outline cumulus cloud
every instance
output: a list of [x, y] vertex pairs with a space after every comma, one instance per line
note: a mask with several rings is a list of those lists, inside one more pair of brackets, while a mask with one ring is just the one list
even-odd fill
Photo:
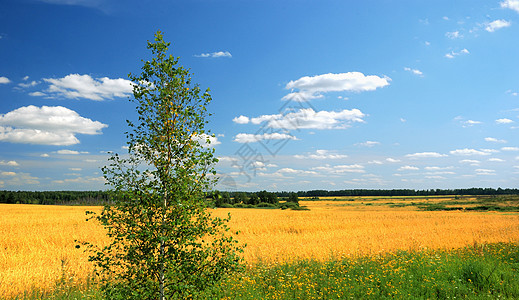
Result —
[[364, 166], [358, 164], [355, 164], [351, 165], [340, 165], [332, 166], [328, 165], [310, 168], [313, 170], [323, 172], [327, 174], [334, 174], [355, 173], [365, 173]]
[[460, 160], [459, 163], [465, 164], [469, 164], [473, 166], [477, 166], [481, 163], [480, 162], [479, 160], [475, 160], [463, 159], [465, 160]]
[[359, 143], [355, 144], [355, 146], [369, 147], [373, 147], [380, 144], [380, 142], [374, 141], [365, 141], [367, 142]]
[[88, 75], [71, 74], [61, 78], [43, 78], [45, 82], [49, 83], [49, 87], [40, 94], [31, 94], [35, 96], [64, 97], [70, 99], [78, 99], [82, 98], [99, 101], [110, 99], [117, 97], [124, 97], [129, 96], [132, 92], [132, 85], [131, 81], [122, 78], [112, 79], [105, 77], [95, 79]]
[[60, 106], [49, 107], [49, 106], [38, 107], [32, 106], [22, 107], [0, 116], [0, 141], [15, 143], [35, 144], [46, 145], [71, 145], [80, 143], [75, 134], [83, 134], [92, 135], [101, 134], [101, 130], [109, 125], [83, 117], [76, 112], [67, 108]]
[[259, 124], [266, 122], [268, 127], [288, 130], [295, 129], [344, 129], [350, 127], [350, 124], [354, 122], [365, 122], [362, 118], [366, 116], [358, 109], [347, 110], [347, 109], [338, 112], [332, 111], [317, 111], [317, 112], [310, 108], [306, 108], [298, 111], [285, 114], [265, 115], [255, 118], [251, 118], [251, 122], [254, 124]]
[[405, 156], [412, 159], [427, 158], [434, 158], [445, 157], [448, 155], [438, 153], [436, 152], [422, 152], [420, 153], [408, 154]]
[[477, 176], [478, 175], [496, 175], [496, 171], [495, 170], [487, 169], [477, 169], [475, 171]]
[[507, 141], [506, 140], [498, 139], [490, 137], [487, 137], [486, 139], [485, 137], [485, 141], [489, 142], [502, 143], [507, 143]]
[[198, 142], [202, 147], [206, 148], [215, 146], [221, 144], [221, 143], [216, 136], [209, 135], [204, 133], [205, 134], [200, 134], [193, 137], [193, 140], [198, 141]]
[[508, 21], [504, 20], [496, 20], [486, 24], [485, 30], [489, 32], [495, 32], [493, 31], [503, 28], [508, 27], [512, 24]]
[[15, 161], [7, 161], [1, 160], [0, 162], [0, 166], [19, 166], [19, 164]]
[[489, 155], [492, 153], [496, 152], [496, 150], [487, 149], [483, 149], [479, 150], [473, 149], [463, 148], [465, 149], [459, 149], [451, 151], [449, 152], [453, 155], [466, 156], [482, 156]]
[[458, 52], [452, 51], [446, 54], [445, 53], [445, 57], [451, 59], [457, 56], [465, 54], [469, 54], [470, 52], [466, 49], [465, 48], [463, 49], [462, 50]]
[[365, 76], [362, 72], [349, 72], [347, 73], [331, 73], [313, 76], [304, 76], [294, 81], [290, 81], [285, 88], [290, 90], [297, 89], [298, 91], [289, 94], [282, 99], [287, 100], [295, 100], [299, 97], [307, 99], [322, 98], [322, 93], [333, 92], [341, 92], [346, 91], [355, 92], [372, 91], [385, 86], [389, 85], [390, 78], [386, 77], [381, 77], [374, 75]]
[[406, 165], [407, 166], [403, 166], [397, 169], [397, 171], [410, 171], [419, 170], [419, 168], [418, 167]]
[[386, 158], [386, 161], [392, 163], [396, 163], [401, 161], [402, 160], [391, 158]]
[[75, 155], [84, 154], [88, 154], [88, 152], [81, 152], [73, 150], [63, 149], [64, 150], [60, 150], [56, 151], [57, 154], [66, 155]]
[[215, 58], [226, 57], [231, 58], [232, 56], [230, 52], [226, 51], [217, 51], [219, 52], [205, 53], [195, 55], [195, 57], [206, 58]]
[[234, 141], [239, 143], [243, 143], [258, 142], [264, 140], [296, 140], [298, 139], [294, 136], [288, 134], [282, 133], [273, 133], [255, 134], [239, 133], [234, 137]]
[[0, 84], [7, 84], [11, 82], [7, 77], [1, 76], [0, 77]]
[[234, 122], [238, 124], [245, 124], [249, 123], [250, 119], [248, 117], [241, 115], [238, 117], [233, 118], [233, 122]]
[[502, 147], [501, 150], [504, 151], [519, 151], [519, 147]]
[[423, 72], [417, 69], [413, 69], [408, 67], [405, 67], [404, 70], [410, 72], [415, 75], [422, 77], [423, 77]]
[[448, 32], [444, 35], [447, 37], [451, 39], [456, 39], [461, 38], [464, 36], [462, 35], [461, 35], [459, 31], [454, 31], [452, 32]]
[[295, 158], [302, 159], [316, 159], [320, 160], [325, 159], [340, 159], [348, 157], [347, 155], [340, 154], [336, 154], [328, 150], [316, 150], [316, 152], [312, 154], [302, 155], [294, 155]]
[[507, 124], [514, 123], [514, 121], [510, 119], [504, 118], [500, 118], [502, 119], [498, 119], [494, 121], [498, 124]]
[[519, 13], [519, 0], [506, 0], [502, 2], [501, 1], [500, 6], [503, 8], [508, 8], [514, 10]]

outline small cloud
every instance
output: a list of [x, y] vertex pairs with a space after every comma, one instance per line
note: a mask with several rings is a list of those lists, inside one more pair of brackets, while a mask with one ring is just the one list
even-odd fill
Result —
[[498, 119], [494, 121], [498, 124], [507, 124], [514, 123], [514, 121], [510, 119], [504, 118], [500, 118], [502, 119]]
[[[50, 84], [48, 88], [44, 92], [53, 97], [63, 97], [69, 99], [78, 99], [83, 98], [98, 101], [109, 99], [113, 99], [115, 97], [126, 97], [130, 95], [133, 89], [133, 85], [131, 81], [121, 78], [115, 79], [111, 79], [107, 77], [98, 78], [94, 79], [89, 75], [70, 74], [62, 78], [43, 78], [44, 81]], [[42, 93], [41, 95], [46, 95]]]
[[491, 158], [489, 159], [488, 160], [488, 161], [493, 162], [505, 162], [505, 160], [497, 158]]
[[519, 13], [519, 0], [506, 0], [502, 2], [500, 2], [501, 9], [502, 8], [508, 8], [513, 10]]
[[408, 166], [403, 166], [397, 169], [397, 171], [410, 171], [419, 170], [419, 168], [414, 166], [412, 166], [406, 165]]
[[232, 56], [230, 52], [226, 51], [219, 51], [217, 52], [207, 53], [203, 53], [198, 55], [194, 55], [195, 57], [206, 58], [215, 58], [226, 57], [231, 58]]
[[519, 151], [519, 147], [502, 147], [501, 150], [504, 151]]
[[359, 143], [355, 144], [355, 146], [368, 147], [373, 147], [377, 145], [380, 145], [380, 142], [374, 141], [365, 141], [367, 142]]
[[1, 76], [0, 79], [0, 84], [7, 84], [11, 82], [7, 77], [5, 77]]
[[413, 69], [408, 67], [405, 67], [404, 70], [410, 72], [415, 75], [422, 77], [423, 77], [423, 72], [417, 69]]
[[509, 27], [511, 24], [511, 22], [504, 20], [496, 20], [486, 24], [485, 30], [489, 32], [494, 32], [494, 31], [502, 28]]
[[87, 154], [90, 152], [81, 152], [72, 150], [62, 149], [64, 150], [60, 150], [56, 151], [57, 154], [64, 155], [76, 155], [83, 154]]
[[294, 136], [288, 134], [280, 133], [274, 133], [254, 134], [240, 133], [235, 136], [234, 141], [239, 143], [243, 143], [258, 142], [264, 140], [296, 140], [298, 139]]
[[391, 158], [387, 158], [386, 161], [392, 163], [396, 163], [402, 161], [397, 159]]
[[449, 53], [445, 54], [445, 57], [451, 59], [457, 56], [465, 54], [469, 54], [470, 52], [466, 49], [462, 49], [462, 50], [458, 52], [452, 51]]
[[411, 159], [428, 158], [434, 158], [445, 157], [448, 155], [438, 153], [436, 152], [422, 152], [420, 153], [408, 154], [405, 156]]
[[403, 118], [400, 118], [400, 121], [403, 123], [405, 123], [407, 120]]
[[2, 160], [1, 162], [0, 160], [0, 165], [3, 166], [19, 166], [19, 164], [15, 161], [6, 161]]
[[26, 81], [31, 77], [27, 76], [24, 76], [22, 79], [22, 80]]
[[470, 164], [472, 166], [479, 166], [480, 162], [479, 160], [475, 160], [463, 159], [465, 160], [460, 160], [459, 163], [466, 164]]
[[486, 139], [485, 137], [485, 141], [489, 142], [502, 143], [507, 143], [507, 141], [506, 140], [498, 139], [490, 137], [487, 137]]
[[33, 87], [39, 84], [41, 82], [37, 81], [32, 81], [28, 83], [20, 83], [19, 82], [18, 87], [23, 88], [28, 88]]
[[29, 93], [30, 96], [39, 97], [47, 96], [48, 95], [44, 93], [39, 91], [35, 91], [37, 92], [33, 92]]
[[448, 32], [444, 35], [447, 37], [451, 39], [456, 39], [464, 37], [460, 34], [460, 32], [458, 31], [454, 31], [452, 32]]
[[451, 151], [449, 152], [453, 155], [466, 156], [475, 156], [473, 155], [480, 156], [484, 156], [489, 155], [496, 152], [496, 150], [488, 149], [483, 149], [479, 150], [464, 148], [466, 149], [459, 149]]
[[315, 150], [317, 151], [313, 154], [301, 155], [294, 155], [295, 158], [300, 159], [320, 159], [318, 160], [325, 159], [339, 159], [346, 158], [349, 156], [341, 154], [336, 154], [328, 150]]
[[431, 44], [429, 41], [425, 41], [424, 43], [426, 46], [430, 46]]
[[477, 175], [496, 175], [495, 170], [487, 169], [477, 169], [475, 170], [476, 174]]
[[232, 121], [238, 124], [245, 124], [249, 123], [250, 119], [248, 117], [241, 115], [239, 117], [235, 117]]

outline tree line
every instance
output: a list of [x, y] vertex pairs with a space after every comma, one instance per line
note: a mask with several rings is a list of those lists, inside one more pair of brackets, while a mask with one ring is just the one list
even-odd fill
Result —
[[[287, 191], [275, 192], [260, 191], [258, 192], [236, 192], [216, 191], [207, 193], [207, 199], [214, 202], [217, 207], [223, 204], [229, 204], [233, 205], [241, 203], [251, 205], [257, 205], [260, 203], [278, 204], [280, 199], [287, 200], [291, 197], [307, 198], [324, 197], [353, 196], [410, 196], [473, 195], [519, 195], [519, 189], [513, 188], [468, 188], [466, 189], [434, 189], [424, 190], [402, 189], [383, 190], [365, 189], [339, 190], [332, 191], [324, 190], [315, 190], [292, 192]], [[112, 196], [109, 191], [16, 191], [0, 190], [0, 203], [15, 204], [73, 205], [103, 205], [111, 202]]]

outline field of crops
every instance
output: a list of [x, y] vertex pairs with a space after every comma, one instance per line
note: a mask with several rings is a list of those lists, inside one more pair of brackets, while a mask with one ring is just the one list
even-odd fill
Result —
[[[230, 211], [232, 215], [231, 228], [241, 232], [238, 237], [239, 241], [247, 244], [244, 255], [248, 266], [293, 263], [309, 260], [327, 262], [350, 257], [381, 257], [400, 250], [423, 251], [430, 249], [451, 249], [500, 242], [519, 243], [519, 218], [517, 198], [503, 199], [484, 199], [468, 198], [458, 199], [446, 197], [438, 198], [358, 198], [324, 199], [317, 201], [299, 201], [310, 210], [301, 211], [264, 209], [214, 209], [214, 215], [224, 216]], [[92, 270], [82, 250], [75, 247], [75, 239], [102, 244], [106, 241], [103, 229], [91, 221], [86, 223], [85, 210], [100, 210], [100, 207], [19, 205], [0, 205], [0, 298], [18, 297], [25, 292], [52, 290], [61, 284], [80, 285], [85, 283]]]

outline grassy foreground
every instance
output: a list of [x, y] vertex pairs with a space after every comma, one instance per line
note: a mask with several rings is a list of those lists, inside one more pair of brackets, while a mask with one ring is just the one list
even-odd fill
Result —
[[[220, 285], [210, 290], [202, 299], [425, 299], [519, 299], [519, 245], [515, 243], [496, 243], [494, 244], [475, 244], [461, 249], [443, 250], [402, 251], [377, 255], [334, 259], [324, 262], [312, 260], [299, 260], [289, 263], [276, 264], [259, 262], [249, 266], [239, 274], [228, 278]], [[95, 286], [72, 287], [62, 283], [57, 285], [57, 290], [50, 294], [39, 294], [35, 292], [25, 297], [31, 299], [40, 298], [53, 299], [102, 299]]]

